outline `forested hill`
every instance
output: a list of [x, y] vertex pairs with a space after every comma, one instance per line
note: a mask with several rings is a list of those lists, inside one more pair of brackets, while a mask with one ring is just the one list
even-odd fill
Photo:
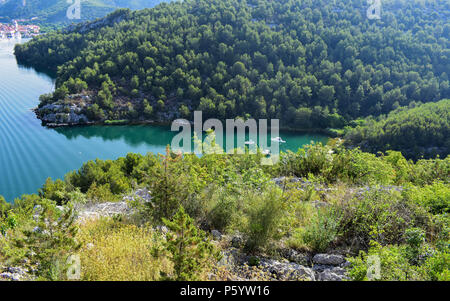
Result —
[[66, 15], [67, 10], [71, 4], [66, 0], [0, 0], [0, 23], [2, 20], [7, 21], [13, 19], [24, 19], [37, 18], [37, 22], [52, 23], [69, 23], [90, 20], [104, 16], [118, 8], [142, 9], [152, 7], [164, 1], [165, 0], [81, 0], [81, 20], [68, 19]]
[[[203, 111], [205, 117], [232, 118], [239, 116], [261, 118], [279, 118], [282, 126], [297, 128], [339, 128], [355, 118], [388, 113], [394, 109], [416, 102], [430, 102], [449, 97], [450, 43], [449, 2], [444, 0], [420, 1], [384, 1], [381, 20], [369, 20], [366, 15], [368, 5], [366, 0], [277, 0], [187, 0], [182, 2], [175, 2], [140, 11], [121, 10], [96, 23], [80, 26], [69, 32], [48, 34], [16, 48], [15, 52], [19, 61], [37, 67], [58, 69], [57, 88], [54, 94], [41, 97], [41, 117], [48, 113], [50, 103], [76, 103], [91, 121], [117, 120], [172, 119], [179, 116], [190, 117], [194, 109]], [[67, 95], [81, 93], [89, 96], [80, 101], [76, 96], [67, 99]]]
[[348, 131], [345, 137], [347, 144], [361, 147], [365, 151], [375, 152], [380, 151], [394, 150], [401, 151], [406, 158], [418, 159], [422, 157], [434, 157], [438, 155], [445, 159], [450, 153], [450, 98], [436, 103], [428, 103], [420, 106], [408, 108], [400, 108], [392, 112], [387, 116], [380, 116], [377, 121], [370, 117], [360, 125]]

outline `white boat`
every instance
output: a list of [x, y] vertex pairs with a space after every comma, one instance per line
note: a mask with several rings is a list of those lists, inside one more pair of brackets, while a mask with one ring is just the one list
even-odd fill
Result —
[[274, 137], [276, 138], [272, 138], [271, 141], [281, 143], [285, 143], [287, 142], [281, 139], [283, 138], [279, 137]]
[[191, 125], [189, 121], [181, 119], [178, 119], [174, 121], [175, 126], [176, 125], [180, 125], [184, 126]]
[[254, 141], [250, 139], [250, 140], [245, 142], [246, 145], [253, 145], [256, 143]]
[[262, 149], [261, 154], [268, 156], [266, 155], [270, 155], [270, 150], [263, 150]]

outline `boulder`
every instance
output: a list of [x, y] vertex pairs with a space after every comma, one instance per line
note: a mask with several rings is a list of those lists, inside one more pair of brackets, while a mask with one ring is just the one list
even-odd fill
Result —
[[235, 235], [231, 240], [231, 246], [235, 248], [239, 248], [243, 246], [244, 241], [241, 235]]
[[214, 240], [220, 241], [222, 237], [221, 231], [220, 233], [218, 230], [212, 230], [211, 233], [213, 237]]
[[345, 262], [345, 260], [344, 256], [340, 255], [330, 254], [316, 254], [313, 258], [313, 262], [316, 264], [326, 265], [330, 265], [337, 266]]
[[276, 279], [281, 280], [304, 280], [315, 281], [315, 275], [312, 269], [295, 263], [277, 261], [277, 260], [266, 259], [261, 261], [260, 265], [263, 270], [268, 272], [272, 274]]
[[342, 276], [334, 273], [330, 270], [326, 270], [320, 273], [319, 272], [318, 279], [320, 281], [341, 281], [345, 278]]
[[286, 251], [285, 255], [288, 260], [292, 262], [294, 262], [301, 265], [309, 265], [311, 259], [309, 254], [301, 253], [295, 250], [291, 249], [290, 249]]

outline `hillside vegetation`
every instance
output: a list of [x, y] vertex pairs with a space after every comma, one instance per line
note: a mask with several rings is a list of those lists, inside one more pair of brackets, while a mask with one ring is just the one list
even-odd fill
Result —
[[[154, 120], [167, 121], [180, 116], [190, 118], [193, 110], [202, 110], [204, 115], [221, 119], [238, 117], [279, 118], [283, 127], [300, 128], [341, 128], [354, 118], [386, 114], [401, 106], [406, 106], [413, 102], [430, 102], [450, 97], [448, 72], [450, 65], [449, 35], [450, 31], [448, 1], [383, 1], [383, 15], [381, 20], [370, 20], [366, 17], [367, 1], [289, 0], [272, 1], [264, 0], [186, 0], [136, 12], [121, 10], [94, 24], [81, 25], [68, 32], [58, 32], [39, 37], [28, 43], [16, 47], [15, 52], [19, 62], [42, 68], [58, 70], [55, 94], [41, 97], [41, 107], [50, 104], [62, 104], [61, 108], [47, 107], [54, 113], [64, 113], [68, 104], [76, 104], [89, 121], [101, 122], [105, 120]], [[83, 101], [76, 97], [67, 99], [67, 95], [79, 93], [91, 96]], [[50, 112], [42, 110], [41, 117]], [[71, 123], [66, 120], [53, 122]]]
[[[22, 196], [11, 205], [0, 200], [0, 259], [4, 264], [29, 267], [39, 279], [66, 279], [64, 264], [68, 255], [78, 252], [82, 260], [81, 280], [162, 280], [237, 279], [233, 276], [264, 280], [285, 276], [259, 273], [260, 260], [268, 256], [279, 258], [289, 250], [311, 255], [328, 252], [343, 254], [352, 264], [346, 268], [348, 277], [354, 280], [367, 280], [367, 255], [378, 255], [382, 265], [382, 280], [449, 280], [449, 191], [450, 160], [444, 159], [406, 161], [399, 152], [390, 152], [380, 157], [357, 150], [347, 150], [336, 140], [325, 146], [318, 144], [281, 155], [281, 161], [272, 167], [260, 165], [261, 155], [230, 155], [206, 154], [200, 158], [195, 155], [177, 155], [169, 151], [164, 155], [145, 155], [131, 154], [117, 160], [98, 160], [85, 163], [79, 170], [67, 174], [64, 180], [47, 181], [38, 194]], [[130, 216], [114, 216], [110, 219], [75, 223], [72, 207], [119, 201], [138, 189], [149, 191], [151, 196], [142, 201], [140, 197], [126, 198], [136, 212]], [[219, 262], [219, 250], [223, 255], [230, 250], [250, 255], [248, 262], [255, 274], [244, 276], [232, 267]], [[237, 236], [230, 244], [226, 239], [211, 243], [211, 230], [217, 230], [227, 236]], [[163, 223], [168, 227], [165, 231], [158, 230]]]
[[359, 125], [349, 130], [346, 134], [345, 138], [347, 144], [361, 147], [363, 150], [371, 152], [394, 150], [402, 151], [405, 156], [409, 158], [417, 159], [423, 156], [428, 157], [432, 157], [439, 155], [444, 158], [450, 154], [450, 100], [446, 99], [435, 103], [428, 103], [416, 107], [412, 106], [411, 108], [403, 107], [396, 110], [387, 115], [383, 115], [376, 119], [372, 118], [365, 120]]
[[67, 10], [71, 4], [64, 0], [4, 0], [0, 2], [0, 20], [25, 19], [38, 18], [34, 21], [48, 26], [49, 23], [68, 24], [75, 22], [85, 21], [103, 17], [118, 8], [140, 9], [153, 7], [165, 0], [81, 0], [81, 20], [69, 20], [66, 15]]

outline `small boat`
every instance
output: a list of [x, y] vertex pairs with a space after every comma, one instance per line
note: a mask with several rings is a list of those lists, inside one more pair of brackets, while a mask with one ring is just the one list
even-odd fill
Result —
[[285, 143], [287, 142], [281, 139], [283, 138], [279, 137], [274, 137], [276, 138], [272, 138], [271, 141], [281, 143]]
[[256, 143], [254, 141], [250, 139], [250, 140], [245, 142], [246, 145], [253, 145]]
[[180, 125], [184, 126], [187, 125], [191, 125], [191, 123], [189, 121], [181, 119], [178, 119], [174, 121], [175, 126], [176, 125]]
[[266, 156], [270, 155], [270, 150], [262, 150], [261, 153], [262, 154]]

